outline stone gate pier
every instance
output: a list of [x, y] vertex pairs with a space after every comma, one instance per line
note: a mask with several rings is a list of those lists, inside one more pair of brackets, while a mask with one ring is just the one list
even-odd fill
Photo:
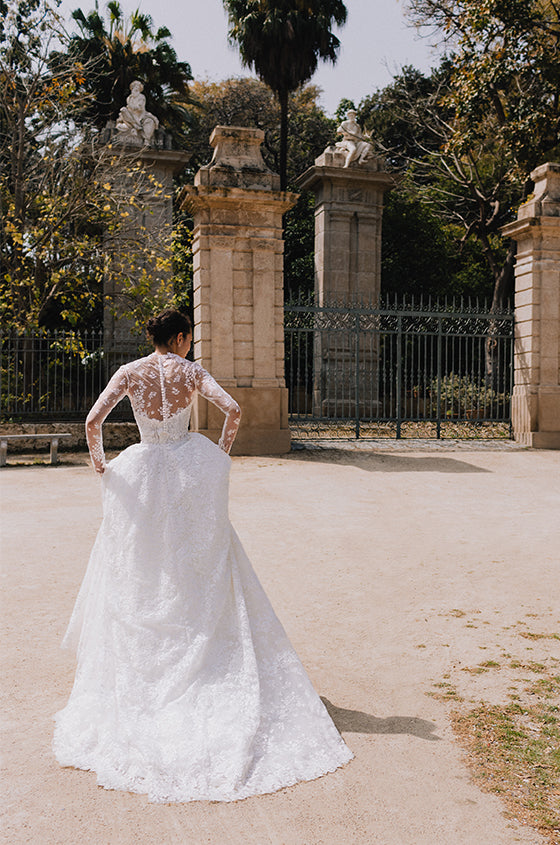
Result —
[[131, 84], [126, 106], [121, 107], [117, 121], [109, 121], [101, 134], [101, 147], [106, 162], [104, 177], [121, 206], [118, 226], [111, 232], [105, 231], [105, 240], [111, 256], [104, 282], [104, 342], [107, 368], [109, 374], [138, 347], [132, 334], [133, 322], [124, 316], [128, 305], [126, 292], [123, 288], [122, 277], [127, 277], [139, 284], [145, 280], [154, 290], [161, 278], [169, 280], [171, 274], [173, 214], [173, 177], [179, 173], [189, 159], [187, 151], [172, 148], [171, 137], [160, 125], [156, 116], [147, 111], [142, 81], [135, 80]]
[[[284, 374], [283, 245], [282, 216], [296, 201], [297, 195], [279, 191], [279, 176], [271, 172], [264, 163], [260, 149], [264, 136], [262, 130], [218, 125], [209, 139], [214, 151], [212, 162], [198, 171], [193, 185], [183, 188], [180, 203], [191, 210], [194, 220], [193, 244], [194, 356], [238, 402], [242, 410], [242, 422], [233, 448], [235, 454], [281, 454], [289, 450], [288, 397]], [[221, 411], [197, 396], [193, 417], [193, 427], [217, 442], [224, 418]]]
[[[395, 177], [385, 170], [384, 161], [373, 154], [372, 146], [355, 121], [355, 112], [351, 109], [338, 130], [344, 139], [325, 150], [298, 180], [299, 187], [315, 193], [315, 301], [316, 305], [375, 306], [378, 302], [381, 278], [381, 230], [384, 192], [395, 185]], [[378, 416], [378, 345], [371, 332], [359, 337], [357, 350], [349, 333], [341, 329], [333, 315], [331, 325], [323, 319], [314, 337], [313, 414], [342, 419], [355, 416], [357, 395], [360, 402], [359, 413], [368, 418]]]
[[515, 318], [514, 387], [512, 401], [512, 420], [515, 438], [519, 442], [538, 448], [560, 448], [560, 163], [545, 163], [530, 174], [535, 184], [533, 197], [520, 207], [517, 220], [502, 228], [502, 235], [516, 239], [518, 245], [515, 272]]

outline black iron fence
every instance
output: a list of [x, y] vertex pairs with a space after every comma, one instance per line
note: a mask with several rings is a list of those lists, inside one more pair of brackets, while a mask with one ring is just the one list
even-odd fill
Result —
[[[285, 306], [286, 383], [289, 389], [290, 425], [295, 438], [438, 437], [509, 437], [513, 363], [513, 313], [509, 310], [491, 312], [482, 304], [464, 300], [379, 302], [375, 307], [359, 301], [350, 305], [331, 301], [320, 306], [301, 299]], [[35, 332], [23, 333], [0, 332], [0, 420], [83, 419], [117, 366], [150, 351], [145, 341], [126, 332], [106, 343], [102, 332]], [[131, 419], [129, 402], [121, 402], [112, 413], [111, 419]]]
[[[104, 342], [103, 332], [34, 331], [23, 333], [0, 331], [0, 419], [18, 421], [45, 419], [72, 420], [84, 419], [89, 409], [115, 369], [121, 364], [149, 351], [142, 339], [127, 332], [113, 338], [110, 344]], [[112, 413], [111, 419], [131, 419], [131, 410], [128, 402], [121, 402]]]
[[285, 306], [286, 383], [289, 389], [290, 426], [295, 437], [302, 438], [417, 437], [511, 437], [510, 410], [513, 370], [513, 313], [510, 309], [492, 313], [485, 303], [467, 300], [419, 300], [382, 301], [374, 306], [363, 302], [348, 304], [334, 301], [321, 305], [300, 299]]

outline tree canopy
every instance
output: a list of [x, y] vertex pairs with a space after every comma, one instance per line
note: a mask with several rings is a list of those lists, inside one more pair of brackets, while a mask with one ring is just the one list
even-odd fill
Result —
[[[363, 115], [373, 128], [386, 129], [388, 155], [405, 168], [421, 192], [445, 218], [461, 224], [465, 239], [477, 238], [494, 279], [494, 304], [497, 308], [512, 294], [515, 242], [504, 250], [498, 229], [514, 217], [518, 206], [532, 190], [529, 174], [535, 166], [558, 155], [560, 116], [560, 20], [557, 5], [539, 0], [486, 0], [409, 0], [411, 20], [438, 33], [447, 42], [448, 54], [439, 68], [427, 78], [406, 68], [381, 95], [364, 104]], [[390, 107], [391, 126], [381, 109]]]
[[[144, 176], [132, 161], [108, 147], [102, 154], [97, 130], [116, 117], [134, 78], [144, 81], [148, 108], [173, 129], [176, 143], [192, 151], [186, 179], [210, 159], [209, 135], [216, 124], [255, 126], [265, 130], [263, 154], [270, 168], [283, 173], [283, 188], [291, 184], [335, 137], [336, 123], [319, 107], [319, 90], [309, 80], [320, 59], [335, 60], [340, 45], [331, 27], [346, 20], [343, 2], [302, 3], [297, 0], [231, 0], [225, 4], [230, 16], [230, 33], [248, 66], [254, 67], [260, 78], [192, 82], [189, 64], [178, 61], [165, 26], [156, 31], [150, 18], [137, 11], [126, 19], [118, 2], [109, 3], [106, 19], [96, 10], [86, 14], [78, 8], [72, 16], [78, 31], [67, 38], [60, 17], [48, 0], [0, 0], [0, 317], [15, 324], [91, 325], [102, 318], [104, 277], [116, 267], [106, 252], [122, 221], [140, 212]], [[383, 228], [382, 281], [385, 291], [490, 294], [498, 308], [512, 291], [515, 244], [503, 241], [499, 228], [513, 218], [532, 188], [528, 173], [538, 164], [558, 157], [560, 116], [560, 21], [557, 6], [545, 0], [408, 0], [412, 21], [433, 30], [447, 45], [447, 55], [429, 75], [405, 66], [385, 88], [373, 92], [358, 105], [358, 118], [392, 168], [401, 174], [400, 187], [387, 195]], [[163, 244], [130, 243], [121, 268], [129, 308], [149, 306], [156, 268], [165, 266], [166, 278], [174, 280], [184, 305], [190, 271], [190, 222], [178, 214], [173, 238], [176, 274], [171, 278]], [[286, 287], [288, 292], [313, 285], [313, 201], [304, 195], [286, 218]], [[126, 200], [118, 179], [107, 180], [108, 157], [133, 192]], [[132, 271], [138, 254], [147, 271], [141, 279]], [[338, 117], [354, 104], [347, 98], [340, 103]], [[288, 111], [292, 132], [286, 133]]]

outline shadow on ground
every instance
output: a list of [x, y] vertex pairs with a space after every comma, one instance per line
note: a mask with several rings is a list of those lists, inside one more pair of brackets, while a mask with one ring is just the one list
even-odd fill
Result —
[[326, 698], [321, 696], [323, 702], [337, 728], [341, 732], [351, 732], [371, 734], [405, 734], [431, 741], [439, 741], [440, 737], [434, 734], [435, 726], [432, 722], [416, 717], [400, 716], [380, 718], [364, 712], [337, 707]]
[[284, 456], [286, 460], [309, 462], [322, 462], [352, 466], [370, 472], [417, 472], [460, 473], [487, 473], [491, 471], [458, 459], [441, 456], [430, 456], [422, 457], [407, 455], [384, 454], [376, 453], [362, 454], [333, 449], [322, 449], [315, 451], [295, 451]]

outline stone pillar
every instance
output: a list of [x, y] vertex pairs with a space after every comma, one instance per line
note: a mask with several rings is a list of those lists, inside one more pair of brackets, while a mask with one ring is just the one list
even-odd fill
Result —
[[512, 400], [512, 419], [515, 439], [521, 443], [538, 448], [560, 448], [560, 163], [547, 163], [535, 169], [531, 174], [535, 187], [533, 197], [519, 208], [517, 220], [503, 227], [501, 231], [504, 236], [514, 238], [518, 244], [515, 271], [515, 323], [514, 388]]
[[[184, 187], [181, 202], [191, 209], [194, 219], [193, 246], [194, 356], [238, 402], [242, 409], [242, 422], [234, 446], [234, 454], [280, 454], [289, 451], [288, 398], [284, 375], [283, 248], [282, 216], [296, 201], [297, 195], [279, 191], [279, 177], [267, 169], [259, 150], [265, 135], [261, 130], [238, 127], [216, 126], [210, 138], [214, 153], [211, 163], [198, 171], [193, 186]], [[216, 408], [198, 396], [192, 419], [197, 430], [217, 441], [222, 427], [223, 414]]]
[[298, 180], [298, 185], [303, 189], [315, 192], [315, 288], [317, 305], [333, 299], [348, 301], [364, 300], [375, 303], [379, 295], [381, 270], [381, 225], [384, 191], [394, 185], [394, 177], [383, 169], [383, 160], [372, 158], [345, 168], [346, 155], [341, 151], [328, 148]]
[[[312, 190], [315, 194], [315, 301], [317, 305], [340, 303], [347, 305], [377, 304], [380, 291], [381, 271], [381, 227], [384, 191], [394, 185], [394, 177], [383, 169], [383, 161], [372, 156], [361, 163], [347, 164], [347, 157], [342, 150], [328, 148], [297, 181], [302, 190]], [[360, 415], [376, 416], [378, 408], [378, 350], [371, 337], [360, 339], [359, 356], [351, 333], [328, 332], [323, 319], [322, 331], [316, 335], [314, 346], [314, 382], [313, 411], [323, 416], [345, 418], [356, 414], [356, 366], [359, 370]]]
[[[119, 137], [113, 128], [109, 127], [104, 141], [112, 143], [117, 164], [115, 169], [107, 171], [107, 179], [120, 197], [128, 217], [123, 217], [117, 232], [111, 235], [114, 271], [105, 278], [104, 293], [106, 304], [104, 311], [104, 328], [105, 350], [110, 372], [130, 356], [131, 349], [136, 351], [137, 341], [131, 334], [131, 323], [122, 316], [124, 305], [118, 281], [118, 269], [123, 263], [127, 273], [138, 276], [139, 282], [143, 271], [151, 272], [155, 279], [162, 278], [162, 271], [156, 267], [147, 267], [142, 253], [137, 255], [138, 245], [144, 245], [161, 259], [169, 259], [168, 278], [171, 274], [171, 240], [173, 221], [173, 178], [185, 165], [189, 157], [186, 151], [137, 146], [119, 142]], [[127, 196], [134, 198], [134, 204], [126, 205]]]

